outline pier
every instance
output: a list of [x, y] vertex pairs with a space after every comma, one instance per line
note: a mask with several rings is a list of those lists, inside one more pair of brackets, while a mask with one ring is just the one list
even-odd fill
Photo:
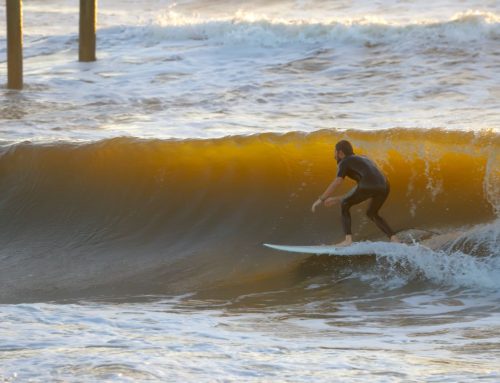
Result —
[[[21, 90], [23, 86], [23, 21], [22, 0], [6, 0], [7, 36], [7, 67], [8, 76], [7, 89]], [[96, 60], [96, 30], [97, 0], [80, 0], [79, 40], [79, 61], [84, 62], [91, 62]]]

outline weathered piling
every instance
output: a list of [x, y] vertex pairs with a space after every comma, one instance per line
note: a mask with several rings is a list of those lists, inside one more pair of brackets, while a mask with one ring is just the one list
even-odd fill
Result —
[[23, 48], [22, 25], [22, 0], [6, 0], [7, 34], [7, 47], [8, 83], [8, 89], [22, 89], [23, 85]]
[[80, 0], [80, 12], [79, 35], [79, 61], [87, 62], [96, 60], [96, 22], [97, 0]]

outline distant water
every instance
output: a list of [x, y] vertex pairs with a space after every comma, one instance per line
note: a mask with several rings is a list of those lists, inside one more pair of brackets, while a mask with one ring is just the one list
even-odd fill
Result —
[[[1, 133], [2, 140], [92, 140], [123, 135], [146, 137], [215, 137], [271, 131], [312, 131], [322, 128], [384, 129], [398, 127], [458, 129], [463, 130], [498, 129], [500, 102], [499, 76], [500, 6], [497, 1], [433, 1], [432, 5], [422, 2], [372, 1], [259, 1], [255, 3], [231, 1], [103, 1], [100, 6], [98, 38], [98, 63], [77, 63], [78, 1], [25, 1], [26, 91], [21, 94], [2, 92]], [[5, 28], [0, 28], [0, 61], [5, 60]], [[2, 64], [0, 76], [6, 75]], [[5, 20], [3, 6], [0, 19]]]
[[[496, 1], [263, 1], [99, 1], [97, 63], [77, 63], [78, 1], [25, 1], [25, 91], [0, 91], [0, 381], [111, 381], [115, 382], [162, 381], [413, 382], [500, 381], [500, 4]], [[338, 206], [312, 215], [309, 207], [334, 176], [333, 144], [342, 137], [352, 141], [357, 152], [374, 158], [391, 182], [391, 196], [381, 212], [397, 230], [417, 229], [426, 236], [448, 235], [450, 239], [434, 250], [412, 243], [396, 251], [392, 246], [363, 244], [374, 254], [348, 257], [308, 256], [279, 253], [262, 247], [261, 243], [313, 244], [330, 243], [341, 238]], [[385, 241], [360, 206], [353, 209], [355, 239], [362, 241]], [[0, 78], [5, 79], [5, 3], [0, 6]]]

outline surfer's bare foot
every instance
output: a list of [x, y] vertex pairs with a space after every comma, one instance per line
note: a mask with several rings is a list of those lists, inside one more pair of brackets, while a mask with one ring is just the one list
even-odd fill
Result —
[[341, 242], [333, 245], [336, 247], [346, 247], [351, 245], [352, 243], [352, 241], [349, 241], [345, 240]]
[[399, 238], [395, 235], [394, 235], [390, 237], [390, 241], [394, 243], [400, 243], [400, 242]]
[[341, 242], [333, 245], [336, 247], [343, 247], [350, 246], [352, 243], [352, 237], [351, 235], [347, 235], [344, 241]]

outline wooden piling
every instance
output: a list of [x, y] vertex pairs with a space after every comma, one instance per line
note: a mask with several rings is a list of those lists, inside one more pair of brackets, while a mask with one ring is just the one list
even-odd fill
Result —
[[80, 12], [79, 35], [79, 61], [87, 62], [96, 60], [96, 20], [97, 0], [80, 0]]
[[8, 89], [23, 89], [23, 51], [22, 47], [23, 43], [22, 32], [22, 0], [6, 0], [7, 33], [7, 41]]

